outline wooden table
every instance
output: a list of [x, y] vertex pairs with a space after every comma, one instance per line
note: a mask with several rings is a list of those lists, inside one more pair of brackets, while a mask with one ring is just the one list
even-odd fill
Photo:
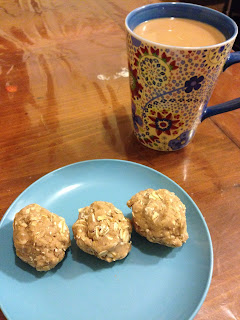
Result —
[[[240, 211], [240, 109], [205, 120], [199, 127], [193, 141], [185, 148], [178, 152], [162, 153], [148, 149], [137, 142], [132, 132], [132, 128], [124, 24], [125, 16], [133, 9], [141, 5], [157, 1], [135, 0], [122, 1], [112, 0], [18, 0], [0, 2], [0, 96], [0, 187], [1, 197], [0, 218], [18, 195], [32, 183], [42, 176], [60, 167], [83, 160], [103, 158], [123, 159], [137, 162], [151, 167], [163, 173], [178, 183], [192, 198], [198, 206], [206, 220], [212, 237], [214, 253], [214, 268], [212, 282], [206, 299], [196, 318], [197, 320], [214, 319], [240, 319], [240, 229], [239, 225]], [[223, 102], [238, 97], [240, 93], [240, 65], [234, 65], [221, 75], [209, 105]], [[0, 311], [0, 320], [5, 318]]]

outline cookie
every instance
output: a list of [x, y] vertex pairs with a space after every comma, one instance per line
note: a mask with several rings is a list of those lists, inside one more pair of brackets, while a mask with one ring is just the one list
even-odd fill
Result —
[[186, 211], [185, 206], [175, 194], [165, 189], [154, 190], [152, 189], [146, 189], [148, 190], [141, 191], [134, 195], [127, 203], [128, 206], [132, 208], [133, 224], [136, 231], [137, 232], [151, 242], [156, 243], [170, 247], [180, 247], [188, 238], [186, 219], [185, 211]]
[[130, 241], [132, 228], [130, 220], [124, 217], [123, 213], [112, 204], [108, 202], [100, 201], [95, 201], [89, 206], [79, 209], [79, 217], [72, 227], [74, 237], [79, 248], [89, 254], [94, 255], [98, 258], [110, 262], [122, 259], [126, 257], [131, 249], [131, 243]]
[[64, 257], [67, 249], [71, 243], [69, 230], [65, 222], [64, 218], [61, 217], [36, 204], [30, 204], [25, 207], [16, 214], [13, 223], [13, 240], [16, 251], [16, 254], [19, 258], [33, 267], [38, 271], [47, 271], [55, 267]]

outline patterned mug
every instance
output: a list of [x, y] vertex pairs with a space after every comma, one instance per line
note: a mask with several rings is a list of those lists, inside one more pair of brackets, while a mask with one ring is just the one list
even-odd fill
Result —
[[[212, 107], [206, 107], [219, 74], [229, 66], [240, 61], [240, 52], [230, 53], [238, 31], [236, 23], [226, 15], [209, 8], [187, 3], [155, 3], [138, 8], [129, 13], [126, 18], [127, 42], [129, 65], [129, 73], [132, 107], [132, 116], [135, 135], [140, 142], [150, 148], [161, 151], [174, 151], [182, 148], [190, 142], [199, 123], [210, 116], [239, 108], [240, 104], [240, 98]], [[133, 32], [136, 26], [145, 21], [163, 17], [169, 17], [188, 18], [206, 23], [215, 27], [224, 34], [227, 40], [219, 44], [203, 47], [179, 47], [160, 44], [144, 39]]]

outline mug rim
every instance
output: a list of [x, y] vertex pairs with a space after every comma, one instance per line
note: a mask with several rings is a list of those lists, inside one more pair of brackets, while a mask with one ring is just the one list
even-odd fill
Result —
[[[128, 32], [135, 38], [136, 38], [142, 42], [147, 42], [152, 45], [157, 46], [163, 46], [166, 48], [172, 49], [187, 50], [200, 50], [211, 49], [224, 46], [232, 41], [234, 41], [237, 36], [238, 32], [238, 27], [235, 21], [228, 16], [223, 13], [208, 7], [190, 3], [167, 2], [163, 2], [159, 3], [155, 3], [141, 6], [141, 7], [136, 8], [130, 12], [128, 14], [125, 19], [125, 27]], [[182, 46], [177, 46], [169, 45], [152, 41], [142, 37], [136, 34], [129, 26], [129, 19], [135, 14], [140, 11], [144, 10], [144, 9], [149, 7], [168, 6], [172, 6], [172, 5], [176, 6], [198, 8], [202, 8], [207, 11], [212, 12], [221, 16], [228, 20], [233, 26], [234, 28], [234, 34], [228, 39], [220, 43], [208, 46], [196, 46], [192, 47]]]

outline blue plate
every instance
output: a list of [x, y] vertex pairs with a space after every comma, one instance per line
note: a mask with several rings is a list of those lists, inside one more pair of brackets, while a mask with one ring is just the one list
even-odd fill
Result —
[[[193, 319], [205, 299], [211, 280], [213, 264], [213, 253], [210, 235], [203, 217], [196, 205], [186, 193], [174, 182], [160, 173], [148, 167], [131, 162], [118, 160], [93, 160], [73, 164], [59, 169], [48, 174], [31, 185], [12, 204], [1, 221], [0, 230], [0, 287], [1, 307], [7, 318], [11, 320], [64, 320], [73, 319], [96, 320], [147, 320], [182, 320]], [[36, 203], [64, 217], [70, 229], [78, 216], [78, 208], [86, 206], [96, 200], [110, 201], [128, 217], [131, 217], [131, 212], [126, 203], [132, 195], [145, 188], [165, 188], [175, 193], [187, 207], [186, 211], [189, 239], [181, 248], [169, 248], [148, 242], [145, 238], [133, 233], [132, 238], [133, 245], [130, 253], [124, 260], [109, 264], [79, 250], [74, 241], [64, 260], [54, 269], [46, 273], [38, 272], [15, 256], [12, 239], [12, 222], [17, 211], [31, 203]]]

